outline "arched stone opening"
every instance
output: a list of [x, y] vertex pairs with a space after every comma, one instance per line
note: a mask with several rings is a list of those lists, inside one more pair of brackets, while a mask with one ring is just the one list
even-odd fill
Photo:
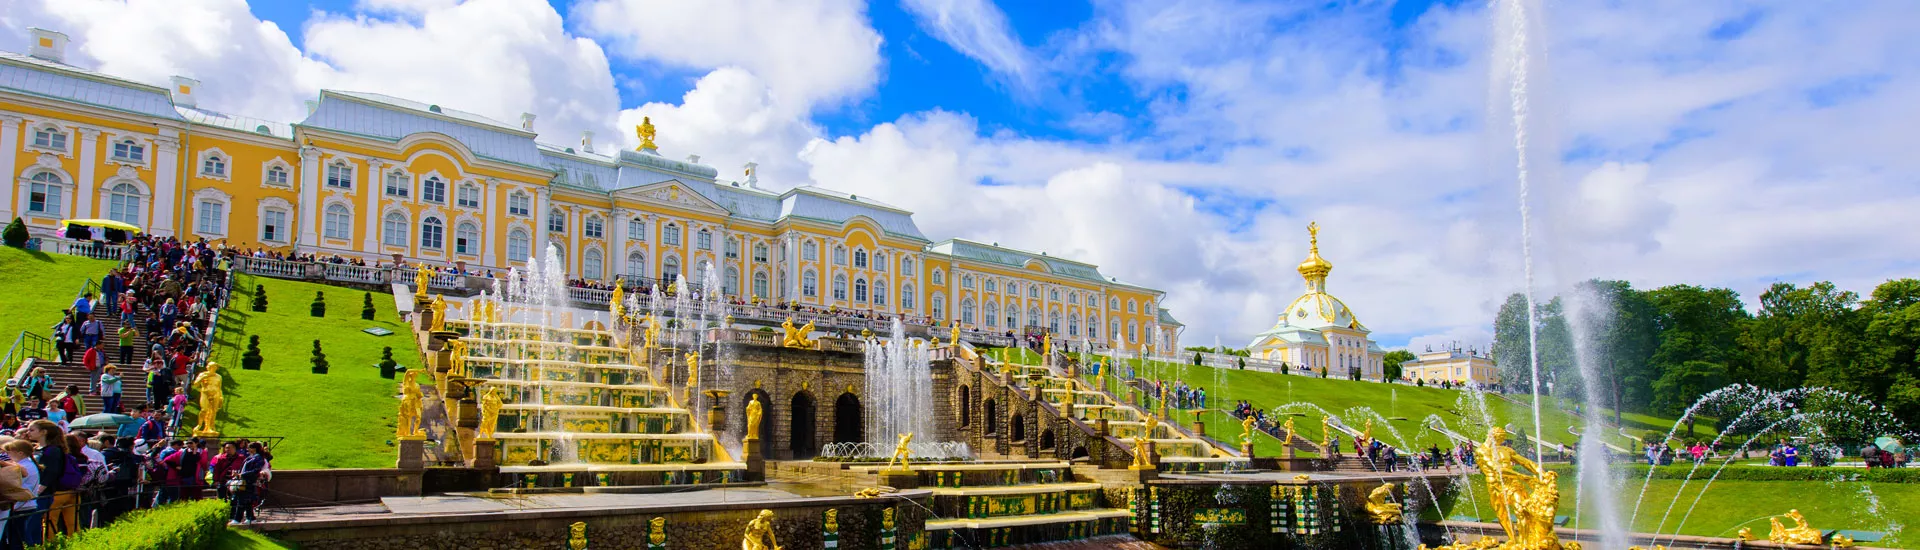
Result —
[[793, 459], [807, 459], [817, 455], [821, 447], [816, 440], [817, 421], [815, 400], [809, 393], [802, 391], [794, 394], [790, 401], [790, 431], [789, 450]]
[[844, 393], [836, 399], [834, 415], [835, 419], [834, 442], [859, 442], [864, 441], [863, 413], [858, 397], [851, 393]]

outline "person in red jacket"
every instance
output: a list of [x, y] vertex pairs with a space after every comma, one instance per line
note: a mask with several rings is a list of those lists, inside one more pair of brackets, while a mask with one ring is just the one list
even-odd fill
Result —
[[106, 364], [107, 358], [104, 348], [104, 344], [97, 344], [92, 347], [87, 348], [83, 355], [82, 365], [87, 372], [89, 380], [88, 395], [98, 396], [99, 382], [102, 368]]
[[209, 467], [211, 475], [211, 480], [215, 487], [217, 495], [224, 500], [230, 500], [233, 495], [229, 492], [228, 482], [239, 469], [244, 458], [239, 451], [239, 446], [233, 441], [227, 441], [222, 444], [220, 453], [212, 458]]

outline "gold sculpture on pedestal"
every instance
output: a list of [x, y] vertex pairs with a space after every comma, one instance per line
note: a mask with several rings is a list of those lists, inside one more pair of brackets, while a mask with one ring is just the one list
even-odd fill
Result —
[[773, 521], [774, 513], [770, 510], [763, 509], [756, 517], [747, 524], [741, 546], [742, 550], [781, 550], [782, 546], [778, 546], [775, 538]]
[[1796, 523], [1794, 527], [1785, 527], [1778, 516], [1770, 519], [1771, 530], [1768, 537], [1769, 542], [1784, 544], [1823, 544], [1822, 531], [1809, 527], [1805, 519], [1796, 509], [1792, 509], [1785, 515]]
[[961, 329], [957, 322], [951, 326], [950, 333], [950, 346], [957, 347], [960, 341]]
[[433, 298], [429, 307], [430, 319], [430, 331], [438, 332], [444, 330], [445, 317], [447, 305], [443, 297], [436, 294]]
[[782, 347], [806, 349], [813, 349], [817, 342], [806, 337], [815, 329], [815, 324], [809, 320], [803, 327], [796, 329], [793, 325], [791, 317], [782, 322], [784, 333]]
[[1330, 427], [1330, 422], [1329, 417], [1323, 416], [1321, 421], [1322, 427], [1322, 438], [1320, 444], [1323, 452], [1332, 453], [1331, 446], [1332, 431]]
[[408, 370], [403, 376], [401, 384], [401, 395], [396, 423], [396, 436], [401, 439], [419, 439], [424, 437], [421, 431], [421, 411], [424, 405], [423, 400], [423, 393], [417, 381], [417, 370]]
[[482, 393], [480, 401], [480, 414], [479, 423], [476, 429], [476, 438], [482, 440], [492, 440], [498, 425], [498, 416], [503, 407], [503, 401], [500, 388], [496, 386], [488, 386]]
[[460, 338], [447, 341], [449, 352], [449, 363], [448, 378], [463, 378], [468, 376], [466, 368], [467, 355], [466, 351], [467, 343]]
[[194, 435], [202, 437], [211, 437], [218, 436], [219, 432], [216, 426], [217, 416], [224, 403], [224, 395], [222, 386], [223, 378], [218, 372], [219, 364], [212, 362], [207, 362], [205, 371], [195, 378], [191, 387], [200, 393], [199, 423], [193, 431]]
[[1132, 463], [1129, 467], [1130, 470], [1148, 470], [1155, 469], [1151, 461], [1152, 457], [1151, 440], [1143, 435], [1137, 435], [1132, 439], [1134, 447], [1134, 459]]
[[748, 442], [757, 441], [763, 414], [763, 406], [759, 400], [759, 394], [755, 393], [750, 396], [750, 400], [746, 407], [746, 432], [743, 438], [743, 442]]
[[1243, 444], [1250, 445], [1253, 443], [1253, 432], [1255, 428], [1256, 418], [1251, 413], [1242, 420], [1243, 433], [1241, 437]]
[[1401, 523], [1403, 514], [1402, 504], [1393, 501], [1393, 484], [1389, 482], [1373, 489], [1369, 494], [1364, 504], [1364, 508], [1370, 521], [1377, 525], [1389, 525]]
[[568, 546], [569, 550], [585, 550], [588, 546], [588, 539], [586, 534], [587, 525], [584, 521], [575, 522], [569, 526], [569, 531]]
[[428, 286], [433, 274], [423, 266], [416, 270], [415, 277], [415, 296], [417, 300], [427, 298], [428, 292]]
[[614, 288], [611, 292], [609, 303], [610, 307], [610, 317], [614, 323], [620, 322], [624, 315], [624, 287], [622, 278], [616, 278], [613, 284]]
[[[887, 465], [890, 471], [905, 472], [911, 472], [910, 459], [911, 453], [909, 445], [914, 436], [913, 432], [899, 433], [899, 441]], [[895, 469], [892, 467], [897, 463], [899, 467]]]
[[1285, 437], [1283, 445], [1290, 447], [1295, 435], [1294, 419], [1290, 417], [1285, 420], [1283, 425], [1285, 430]]
[[1485, 537], [1474, 543], [1459, 543], [1438, 547], [1447, 550], [1476, 550], [1489, 549], [1512, 550], [1580, 550], [1577, 542], [1560, 542], [1554, 530], [1554, 515], [1559, 499], [1556, 473], [1543, 469], [1505, 445], [1508, 433], [1497, 425], [1490, 430], [1484, 443], [1474, 450], [1481, 473], [1486, 477], [1490, 502], [1500, 525], [1507, 536], [1503, 543]]
[[636, 135], [640, 138], [640, 143], [636, 150], [645, 151], [652, 150], [656, 148], [655, 144], [653, 140], [656, 136], [656, 130], [650, 121], [650, 117], [643, 117], [643, 122], [635, 127]]
[[685, 358], [687, 370], [687, 378], [685, 387], [690, 391], [696, 388], [698, 384], [699, 366], [699, 356], [694, 351], [686, 354]]

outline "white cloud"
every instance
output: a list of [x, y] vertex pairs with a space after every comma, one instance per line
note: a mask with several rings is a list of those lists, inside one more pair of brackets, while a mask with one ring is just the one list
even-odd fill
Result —
[[765, 81], [781, 103], [807, 110], [816, 104], [847, 99], [869, 92], [879, 79], [881, 37], [868, 22], [864, 2], [853, 0], [735, 0], [696, 2], [664, 0], [587, 0], [574, 7], [575, 20], [585, 33], [607, 42], [618, 57], [656, 61], [704, 70], [728, 66], [740, 66]]
[[[703, 77], [681, 99], [679, 104], [656, 102], [620, 112], [620, 128], [629, 129], [641, 123], [643, 117], [650, 117], [659, 134], [655, 141], [662, 155], [700, 155], [702, 163], [714, 166], [722, 172], [722, 179], [744, 180], [741, 168], [748, 161], [761, 163], [759, 178], [763, 187], [786, 188], [804, 184], [806, 174], [795, 154], [818, 133], [801, 113], [782, 105], [763, 81], [743, 69], [729, 67], [716, 70]], [[631, 132], [622, 132], [621, 137], [628, 147], [638, 146], [637, 138]]]
[[1035, 78], [1036, 63], [1013, 33], [1005, 14], [989, 0], [905, 0], [901, 5], [914, 16], [919, 26], [957, 51], [981, 63], [994, 72], [1001, 74], [1018, 86], [1030, 86]]

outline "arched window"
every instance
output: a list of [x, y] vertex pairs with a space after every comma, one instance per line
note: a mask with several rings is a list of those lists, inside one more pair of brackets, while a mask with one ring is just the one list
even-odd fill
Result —
[[290, 185], [290, 172], [283, 166], [276, 165], [268, 168], [265, 173], [263, 184], [286, 187]]
[[108, 219], [118, 221], [137, 226], [141, 225], [140, 221], [141, 211], [141, 195], [139, 189], [130, 183], [120, 183], [113, 186], [108, 195]]
[[739, 283], [740, 279], [738, 270], [731, 266], [726, 268], [723, 283], [723, 292], [728, 295], [739, 295]]
[[1119, 338], [1121, 327], [1119, 320], [1116, 319], [1111, 321], [1111, 328], [1110, 333], [1111, 337], [1115, 338]]
[[932, 273], [931, 280], [933, 284], [940, 285], [944, 285], [946, 284], [943, 270], [936, 268]]
[[754, 262], [764, 263], [768, 261], [767, 250], [767, 246], [764, 244], [755, 244], [753, 248], [753, 256], [752, 258]]
[[915, 274], [914, 261], [910, 258], [903, 258], [901, 261], [900, 271], [903, 276], [912, 276]]
[[337, 161], [327, 166], [326, 184], [330, 187], [345, 189], [352, 189], [354, 180], [353, 166], [345, 161]]
[[643, 242], [648, 240], [647, 236], [648, 232], [648, 221], [638, 218], [629, 219], [629, 238]]
[[1068, 303], [1071, 305], [1076, 305], [1080, 302], [1078, 293], [1069, 293], [1068, 298]]
[[383, 226], [382, 243], [388, 246], [405, 247], [408, 241], [408, 223], [405, 216], [399, 212], [390, 212], [384, 217]]
[[846, 277], [842, 274], [835, 274], [833, 282], [833, 292], [832, 296], [835, 301], [843, 301], [847, 299], [847, 282]]
[[663, 235], [662, 240], [663, 243], [670, 246], [677, 246], [681, 245], [680, 228], [677, 224], [668, 223], [662, 230]]
[[629, 254], [626, 261], [626, 276], [630, 278], [645, 278], [648, 272], [647, 265], [644, 253], [635, 251]]
[[730, 237], [726, 239], [725, 246], [723, 253], [725, 258], [732, 259], [737, 259], [739, 256], [739, 243], [737, 239]]
[[1032, 327], [1036, 327], [1040, 326], [1041, 320], [1039, 309], [1036, 307], [1028, 308], [1027, 326]]
[[872, 287], [872, 301], [875, 306], [885, 306], [887, 302], [887, 282], [883, 280], [876, 280]]
[[1118, 310], [1120, 306], [1117, 297], [1109, 297], [1109, 309]]
[[847, 249], [843, 246], [836, 246], [833, 251], [833, 261], [834, 265], [839, 265], [843, 266], [847, 264]]
[[1137, 313], [1137, 302], [1130, 299], [1127, 303], [1127, 313]]
[[113, 159], [123, 161], [138, 163], [144, 163], [144, 147], [132, 139], [124, 139], [115, 143], [113, 148], [112, 155]]
[[583, 259], [583, 277], [590, 280], [599, 280], [602, 278], [603, 258], [599, 249], [595, 248], [588, 248], [584, 254]]
[[203, 158], [201, 168], [201, 175], [211, 177], [222, 178], [227, 177], [228, 163], [225, 157], [216, 153], [210, 153]]
[[1051, 332], [1056, 333], [1060, 332], [1060, 321], [1061, 321], [1059, 312], [1057, 311], [1050, 311], [1048, 317], [1048, 330]]
[[1018, 297], [1020, 293], [1020, 286], [1018, 282], [1012, 281], [1008, 281], [1004, 283], [1007, 296]]
[[1087, 336], [1090, 339], [1098, 339], [1098, 333], [1097, 329], [1099, 325], [1098, 319], [1094, 316], [1090, 315], [1086, 318]]
[[671, 283], [679, 278], [680, 274], [680, 264], [677, 258], [669, 256], [663, 263], [662, 278], [666, 281]]
[[995, 279], [991, 278], [986, 278], [983, 282], [983, 290], [986, 292], [997, 292], [998, 285]]
[[696, 234], [696, 247], [700, 250], [706, 250], [710, 251], [713, 249], [712, 240], [712, 235], [710, 231], [706, 229], [701, 229]]
[[1137, 323], [1130, 321], [1127, 327], [1127, 338], [1129, 342], [1137, 343], [1140, 341], [1137, 337]]
[[421, 223], [420, 246], [424, 248], [438, 250], [444, 247], [445, 238], [443, 222], [436, 217], [428, 216]]
[[443, 204], [446, 202], [447, 194], [446, 182], [436, 176], [434, 177], [428, 177], [422, 184], [422, 200], [430, 203]]
[[855, 249], [853, 253], [853, 262], [855, 268], [866, 268], [868, 265], [868, 253], [863, 249]]
[[816, 273], [812, 270], [808, 270], [803, 273], [801, 280], [802, 294], [807, 297], [816, 297], [818, 294], [818, 281]]
[[946, 320], [944, 304], [945, 300], [944, 296], [936, 294], [932, 300], [932, 317], [942, 321]]
[[604, 237], [604, 224], [601, 218], [595, 214], [587, 217], [583, 223], [583, 233], [586, 238], [599, 239]]
[[712, 268], [712, 263], [702, 260], [696, 264], [696, 268], [694, 272], [694, 279], [691, 283], [705, 285]]
[[515, 192], [509, 195], [508, 206], [508, 215], [527, 217], [531, 217], [531, 208], [532, 200], [529, 194], [521, 192]]
[[259, 225], [261, 232], [261, 240], [269, 242], [286, 242], [288, 238], [288, 226], [287, 221], [289, 214], [285, 209], [272, 208], [261, 211], [262, 218]]
[[963, 275], [961, 279], [960, 287], [968, 289], [974, 288], [974, 278], [970, 275]]
[[553, 251], [553, 260], [559, 265], [564, 266], [568, 266], [566, 247], [561, 243], [549, 240], [547, 249]]
[[863, 278], [856, 278], [854, 284], [854, 301], [863, 303], [867, 301], [868, 297], [868, 286], [867, 281]]
[[556, 208], [549, 211], [548, 228], [550, 232], [565, 232], [566, 224], [565, 213], [561, 210]]
[[385, 195], [396, 197], [407, 197], [410, 193], [410, 186], [407, 175], [404, 171], [398, 170], [394, 170], [385, 175], [384, 182], [383, 191]]
[[810, 241], [802, 243], [802, 257], [804, 260], [813, 261], [817, 260], [818, 253], [816, 243]]
[[901, 296], [900, 301], [902, 308], [911, 310], [916, 307], [916, 297], [913, 285], [909, 283], [903, 285], [901, 289]]
[[1027, 287], [1029, 297], [1036, 299], [1040, 297], [1040, 286], [1037, 284], [1032, 284]]
[[885, 253], [875, 252], [873, 259], [873, 269], [878, 272], [887, 272], [887, 256]]
[[1017, 302], [1010, 297], [1006, 303], [1004, 320], [1006, 328], [1018, 328], [1018, 319], [1019, 309]]
[[458, 207], [469, 208], [476, 208], [480, 207], [480, 202], [481, 191], [478, 186], [471, 184], [464, 184], [459, 187], [456, 198], [456, 203]]
[[35, 129], [33, 143], [35, 147], [65, 152], [67, 150], [68, 134], [51, 125]]
[[1070, 316], [1068, 319], [1068, 334], [1071, 336], [1077, 336], [1079, 329], [1078, 316]]
[[478, 254], [480, 250], [480, 244], [478, 228], [474, 223], [464, 222], [458, 225], [455, 235], [455, 250], [457, 254], [470, 255]]
[[1053, 301], [1060, 301], [1060, 294], [1058, 289], [1049, 289], [1049, 299]]
[[998, 324], [999, 308], [997, 302], [990, 301], [985, 304], [985, 324], [989, 327], [996, 327]]
[[509, 261], [514, 262], [526, 262], [530, 256], [530, 238], [527, 232], [521, 229], [514, 229], [509, 235], [508, 239], [507, 254]]
[[765, 300], [769, 297], [768, 278], [766, 272], [756, 272], [753, 277], [753, 292], [752, 296]]
[[962, 299], [961, 308], [961, 321], [965, 324], [972, 324], [975, 322], [974, 315], [974, 303], [971, 298]]
[[323, 228], [323, 236], [332, 239], [351, 239], [352, 215], [351, 209], [342, 204], [335, 203], [328, 206], [325, 210]]

